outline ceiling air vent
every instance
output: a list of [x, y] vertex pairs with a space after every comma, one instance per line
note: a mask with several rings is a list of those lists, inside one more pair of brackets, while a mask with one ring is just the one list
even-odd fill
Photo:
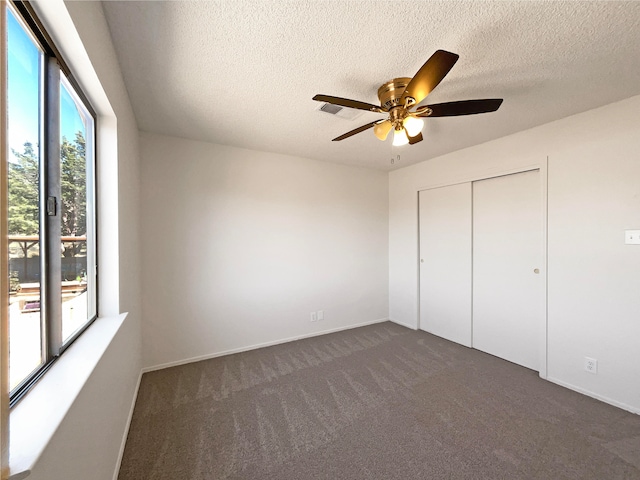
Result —
[[342, 107], [327, 103], [324, 103], [320, 108], [321, 111], [329, 113], [333, 115], [335, 115], [342, 110], [343, 110], [343, 107]]
[[353, 120], [362, 115], [362, 111], [350, 108], [346, 108], [333, 104], [325, 103], [321, 104], [318, 110], [333, 115], [337, 116], [341, 118], [349, 120]]

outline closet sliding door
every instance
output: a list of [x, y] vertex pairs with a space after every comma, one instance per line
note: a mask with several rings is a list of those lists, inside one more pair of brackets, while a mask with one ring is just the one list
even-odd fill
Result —
[[540, 336], [544, 316], [543, 236], [543, 217], [540, 173], [537, 169], [525, 172], [421, 191], [419, 195], [420, 307], [420, 329], [463, 345], [475, 348], [534, 370], [539, 370]]
[[419, 193], [420, 257], [420, 329], [466, 346], [471, 346], [471, 287], [472, 283], [471, 270], [472, 211], [471, 182], [422, 191]]
[[473, 347], [496, 356], [535, 370], [539, 371], [539, 330], [541, 323], [543, 278], [542, 273], [542, 215], [540, 173], [536, 170], [473, 182]]

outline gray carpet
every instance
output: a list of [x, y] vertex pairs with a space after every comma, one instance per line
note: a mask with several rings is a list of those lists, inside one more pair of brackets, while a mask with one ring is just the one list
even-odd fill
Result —
[[422, 332], [416, 332], [388, 322], [144, 374], [118, 480], [161, 480], [248, 479], [275, 480], [340, 479], [578, 479], [583, 480], [640, 479], [640, 417], [539, 379], [537, 373]]

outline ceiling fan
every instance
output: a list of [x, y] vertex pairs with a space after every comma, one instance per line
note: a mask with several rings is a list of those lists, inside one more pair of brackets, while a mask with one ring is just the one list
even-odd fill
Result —
[[386, 139], [390, 131], [394, 130], [393, 146], [418, 143], [424, 139], [421, 132], [424, 125], [423, 117], [441, 117], [467, 115], [492, 112], [498, 110], [504, 99], [486, 99], [457, 101], [421, 106], [412, 111], [410, 110], [423, 101], [448, 73], [459, 58], [457, 54], [438, 49], [412, 78], [396, 78], [382, 85], [378, 90], [379, 106], [358, 101], [326, 95], [314, 95], [313, 100], [351, 108], [369, 111], [377, 113], [388, 114], [388, 118], [375, 121], [362, 126], [333, 139], [333, 141], [340, 141], [373, 127], [375, 135], [382, 141]]

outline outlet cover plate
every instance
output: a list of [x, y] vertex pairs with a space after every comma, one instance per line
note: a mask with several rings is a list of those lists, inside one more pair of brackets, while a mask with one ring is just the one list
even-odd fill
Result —
[[640, 245], [640, 230], [625, 230], [625, 244], [627, 244]]
[[592, 358], [588, 357], [585, 357], [584, 362], [584, 366], [586, 372], [593, 374], [597, 374], [597, 359]]

